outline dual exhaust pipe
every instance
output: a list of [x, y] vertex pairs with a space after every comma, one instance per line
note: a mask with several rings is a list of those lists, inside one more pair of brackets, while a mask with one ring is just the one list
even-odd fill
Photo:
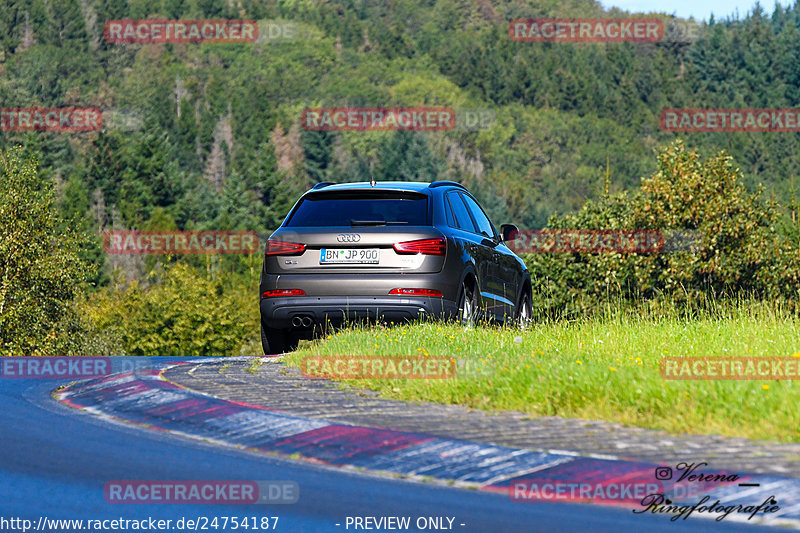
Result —
[[312, 326], [313, 322], [312, 318], [309, 316], [294, 316], [291, 321], [293, 328], [308, 328]]

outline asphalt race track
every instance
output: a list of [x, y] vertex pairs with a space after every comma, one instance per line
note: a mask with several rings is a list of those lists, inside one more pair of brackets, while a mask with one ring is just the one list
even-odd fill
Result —
[[[542, 503], [517, 503], [507, 496], [364, 475], [306, 463], [213, 446], [202, 442], [114, 423], [63, 406], [52, 399], [51, 392], [62, 383], [51, 380], [0, 380], [0, 531], [23, 531], [13, 519], [29, 519], [33, 531], [44, 518], [95, 520], [127, 519], [190, 520], [218, 517], [278, 517], [276, 531], [365, 531], [346, 525], [347, 517], [410, 517], [412, 526], [421, 517], [453, 517], [452, 530], [461, 531], [756, 531], [775, 529], [723, 521], [691, 518], [672, 522], [667, 516], [634, 514], [629, 510], [585, 504]], [[122, 505], [105, 502], [103, 486], [112, 480], [288, 480], [299, 484], [299, 499], [295, 504], [273, 505]], [[72, 531], [76, 528], [42, 527], [41, 532]], [[223, 531], [209, 525], [205, 531]]]

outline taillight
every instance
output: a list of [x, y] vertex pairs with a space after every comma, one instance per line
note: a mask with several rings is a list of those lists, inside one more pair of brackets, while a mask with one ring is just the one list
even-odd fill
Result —
[[417, 254], [419, 253], [427, 255], [445, 255], [446, 247], [446, 240], [442, 238], [436, 239], [429, 239], [401, 242], [393, 245], [394, 250], [399, 254]]
[[442, 297], [442, 293], [438, 290], [417, 288], [395, 288], [388, 293], [391, 295], [400, 295], [419, 296]]
[[268, 240], [265, 249], [265, 255], [269, 256], [272, 255], [299, 255], [303, 253], [306, 247], [305, 244], [286, 242], [274, 240]]
[[281, 296], [299, 296], [306, 295], [305, 291], [301, 289], [276, 289], [274, 290], [268, 290], [263, 292], [262, 295], [265, 299], [266, 298]]

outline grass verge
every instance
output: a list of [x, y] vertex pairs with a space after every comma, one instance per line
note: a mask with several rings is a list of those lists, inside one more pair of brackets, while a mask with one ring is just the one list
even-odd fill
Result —
[[481, 326], [472, 328], [433, 322], [374, 328], [351, 328], [306, 345], [286, 358], [287, 363], [296, 366], [307, 356], [362, 355], [449, 356], [469, 364], [474, 372], [452, 379], [344, 380], [349, 385], [380, 391], [383, 396], [409, 401], [422, 400], [490, 410], [515, 410], [537, 415], [552, 415], [601, 420], [677, 433], [713, 434], [788, 442], [800, 442], [800, 385], [790, 380], [757, 380], [671, 381], [661, 377], [659, 362], [664, 356], [759, 356], [800, 357], [800, 318], [774, 304], [741, 302], [728, 308], [717, 308], [691, 318], [661, 312], [655, 317], [643, 312], [611, 310], [598, 317], [569, 323], [561, 322], [539, 324], [524, 332], [518, 329]]

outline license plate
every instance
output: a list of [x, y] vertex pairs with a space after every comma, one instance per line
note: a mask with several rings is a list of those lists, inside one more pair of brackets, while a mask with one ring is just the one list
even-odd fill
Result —
[[320, 258], [320, 264], [379, 264], [379, 249], [321, 249]]

